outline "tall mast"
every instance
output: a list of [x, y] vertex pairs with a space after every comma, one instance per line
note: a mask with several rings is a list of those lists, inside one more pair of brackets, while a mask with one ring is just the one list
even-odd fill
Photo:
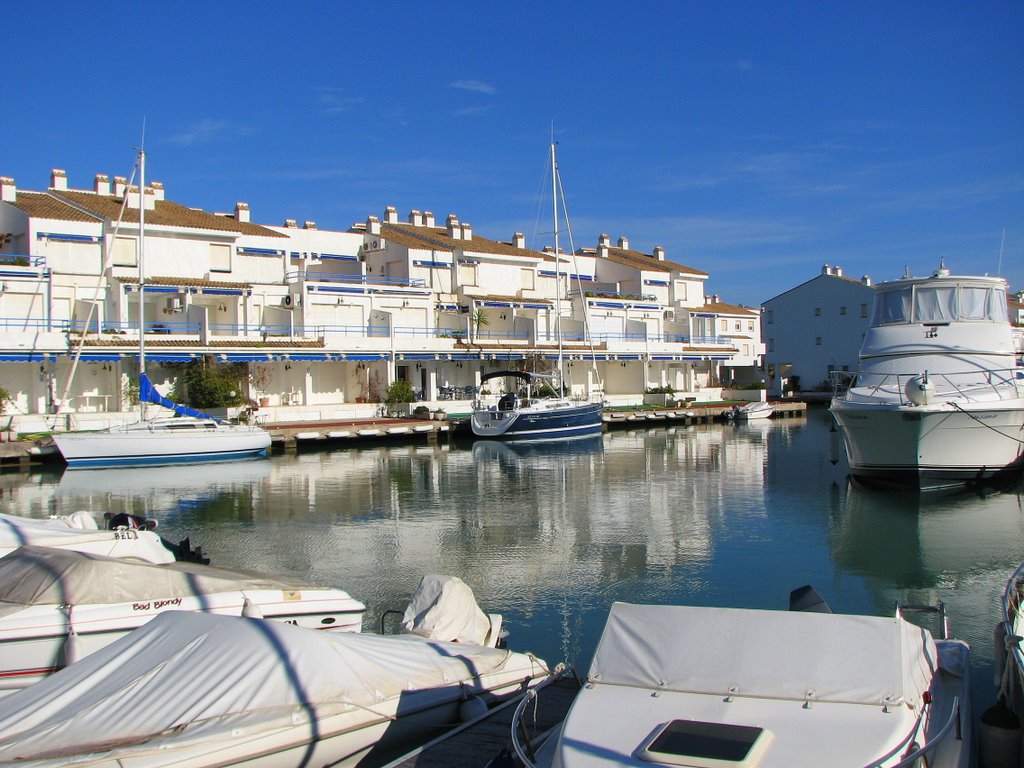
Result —
[[[145, 216], [145, 153], [144, 148], [140, 148], [139, 155], [139, 239], [138, 262], [139, 286], [139, 365], [140, 387], [145, 370], [144, 298], [145, 293], [144, 288]], [[144, 399], [140, 398], [140, 407], [142, 420], [146, 418], [146, 404]]]
[[563, 353], [561, 327], [561, 282], [559, 240], [558, 176], [555, 143], [553, 139], [550, 146], [552, 173], [552, 188], [554, 253], [555, 261], [556, 293], [556, 315], [555, 319], [557, 344], [558, 397], [564, 397], [563, 380]]

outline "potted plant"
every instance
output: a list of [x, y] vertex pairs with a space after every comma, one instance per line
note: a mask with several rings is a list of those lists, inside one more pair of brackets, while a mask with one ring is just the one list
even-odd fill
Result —
[[387, 405], [389, 410], [398, 413], [403, 413], [408, 414], [410, 411], [410, 404], [416, 401], [416, 396], [414, 391], [410, 382], [404, 379], [397, 379], [386, 387], [384, 401]]
[[413, 411], [413, 416], [420, 419], [430, 419], [430, 413], [428, 407], [423, 405], [415, 407]]
[[434, 420], [441, 421], [445, 420], [447, 416], [447, 412], [443, 409], [439, 408], [434, 411], [433, 416]]

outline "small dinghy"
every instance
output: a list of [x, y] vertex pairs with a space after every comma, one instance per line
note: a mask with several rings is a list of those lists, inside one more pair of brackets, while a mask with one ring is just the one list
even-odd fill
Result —
[[379, 743], [379, 749], [411, 746], [410, 740], [422, 740], [439, 727], [456, 724], [469, 703], [486, 704], [519, 691], [549, 674], [545, 664], [531, 655], [466, 643], [441, 642], [412, 635], [387, 636], [316, 632], [282, 623], [215, 615], [172, 611], [34, 686], [0, 700], [0, 763], [39, 767], [80, 763], [99, 768], [130, 766], [191, 768], [242, 765], [269, 768], [354, 765]]
[[159, 565], [45, 547], [25, 546], [0, 559], [0, 696], [34, 683], [55, 671], [102, 648], [163, 613], [171, 611], [193, 611], [279, 620], [315, 629], [359, 632], [366, 607], [343, 591], [309, 584], [294, 579], [183, 562]]
[[766, 402], [753, 402], [740, 406], [734, 406], [729, 415], [730, 419], [738, 421], [745, 421], [769, 418], [774, 412], [774, 406]]
[[958, 640], [939, 639], [898, 615], [889, 618], [832, 614], [821, 602], [796, 612], [720, 608], [615, 604], [612, 608], [585, 683], [558, 732], [540, 747], [520, 740], [521, 715], [513, 726], [513, 741], [524, 764], [565, 768], [668, 765], [761, 768], [911, 766], [925, 754], [930, 768], [967, 768], [972, 752], [968, 645]]

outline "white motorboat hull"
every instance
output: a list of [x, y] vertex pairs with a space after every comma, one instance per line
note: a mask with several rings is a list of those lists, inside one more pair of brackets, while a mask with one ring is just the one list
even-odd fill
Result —
[[94, 467], [150, 465], [222, 461], [265, 456], [271, 444], [270, 434], [261, 428], [245, 425], [226, 424], [204, 419], [179, 418], [156, 420], [102, 431], [55, 433], [53, 439], [70, 469]]
[[135, 529], [103, 530], [96, 528], [87, 529], [70, 527], [61, 519], [38, 519], [0, 514], [0, 557], [8, 554], [23, 545], [35, 545], [118, 558], [126, 558], [158, 564], [167, 564], [175, 561], [174, 553], [165, 546], [159, 536], [151, 531]]
[[946, 403], [924, 406], [846, 402], [838, 399], [833, 401], [831, 412], [841, 430], [851, 470], [855, 476], [869, 480], [924, 486], [990, 481], [1019, 473], [1024, 457], [1024, 401], [1014, 400], [983, 404], [965, 403], [958, 406]]

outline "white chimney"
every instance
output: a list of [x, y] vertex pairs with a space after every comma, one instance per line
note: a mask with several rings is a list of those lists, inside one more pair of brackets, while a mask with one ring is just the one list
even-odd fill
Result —
[[415, 209], [411, 210], [408, 218], [408, 222], [414, 226], [419, 227], [423, 226], [423, 218], [419, 210]]
[[287, 228], [297, 228], [297, 221], [290, 218], [285, 220], [284, 225]]
[[316, 230], [317, 226], [316, 222], [311, 220], [305, 220], [304, 223], [303, 228], [307, 230]]
[[429, 211], [425, 211], [423, 214], [424, 220], [424, 226], [432, 228], [436, 226], [435, 222], [435, 218], [433, 213]]
[[629, 250], [629, 243], [628, 239], [624, 236], [620, 236], [618, 240], [618, 248], [625, 250]]
[[512, 243], [515, 248], [520, 249], [525, 249], [525, 238], [523, 233], [518, 232], [514, 232], [513, 239]]
[[127, 188], [127, 179], [122, 176], [114, 176], [114, 196], [118, 198], [124, 198]]
[[831, 266], [828, 264], [824, 264], [822, 268], [821, 273], [823, 275], [831, 275]]
[[653, 257], [659, 261], [665, 261], [665, 252], [663, 246], [655, 246], [653, 252]]
[[397, 209], [393, 206], [387, 206], [384, 213], [384, 222], [390, 224], [394, 224], [398, 223], [398, 216]]
[[64, 191], [68, 190], [66, 172], [61, 169], [52, 169], [51, 174], [51, 181], [50, 188], [59, 191]]
[[138, 185], [134, 185], [126, 186], [127, 207], [133, 209], [138, 209], [140, 206], [140, 198]]
[[371, 235], [379, 236], [381, 231], [379, 219], [375, 216], [368, 216], [366, 223], [366, 231]]
[[155, 190], [151, 187], [147, 186], [144, 190], [143, 198], [142, 199], [146, 210], [155, 210], [156, 195]]
[[95, 177], [94, 186], [94, 192], [98, 195], [110, 196], [110, 184], [109, 177], [104, 174], [97, 174]]
[[461, 239], [462, 235], [462, 231], [461, 226], [457, 217], [454, 213], [447, 216], [447, 234], [452, 239]]
[[250, 221], [250, 210], [247, 203], [239, 201], [240, 202], [236, 202], [234, 217], [238, 222], [249, 223]]
[[14, 179], [9, 177], [0, 177], [0, 201], [7, 202], [16, 202], [16, 188]]
[[601, 234], [599, 237], [598, 247], [597, 252], [599, 257], [606, 258], [609, 256], [610, 238], [607, 234]]
[[152, 191], [152, 194], [155, 201], [163, 201], [165, 197], [164, 183], [159, 181], [153, 181], [148, 189]]
[[843, 271], [841, 267], [837, 265], [838, 266], [835, 266], [833, 271], [833, 275], [837, 277], [842, 277], [843, 273]]
[[461, 226], [462, 230], [462, 238], [465, 240], [472, 240], [472, 226], [467, 222], [463, 222]]
[[870, 276], [864, 275], [862, 278], [862, 282], [864, 285], [869, 287], [873, 285], [872, 280]]

